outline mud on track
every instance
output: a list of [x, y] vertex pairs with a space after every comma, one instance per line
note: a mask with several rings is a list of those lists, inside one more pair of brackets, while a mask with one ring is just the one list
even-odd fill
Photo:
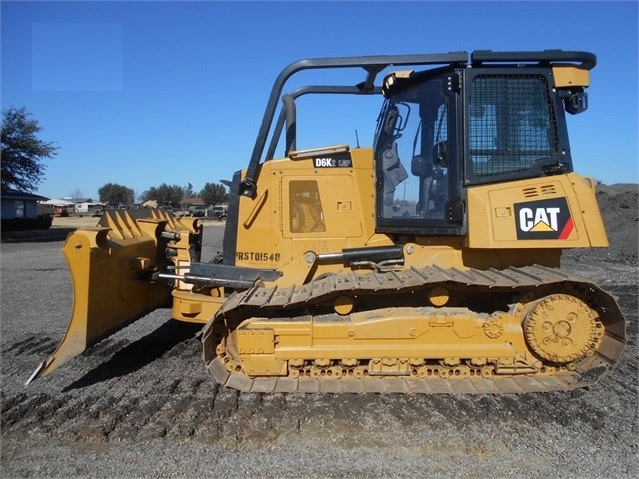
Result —
[[[2, 244], [2, 266], [1, 473], [2, 477], [248, 477], [453, 477], [636, 477], [638, 473], [637, 304], [638, 272], [636, 262], [590, 259], [580, 255], [569, 255], [564, 266], [571, 271], [594, 279], [600, 286], [618, 296], [629, 321], [629, 341], [619, 368], [601, 382], [579, 395], [560, 393], [492, 396], [366, 394], [360, 395], [244, 394], [217, 386], [202, 363], [198, 327], [171, 321], [168, 308], [151, 313], [99, 344], [44, 379], [25, 387], [24, 382], [39, 362], [52, 352], [62, 337], [71, 313], [71, 285], [59, 242]], [[210, 259], [220, 247], [222, 227], [206, 227], [205, 254]]]

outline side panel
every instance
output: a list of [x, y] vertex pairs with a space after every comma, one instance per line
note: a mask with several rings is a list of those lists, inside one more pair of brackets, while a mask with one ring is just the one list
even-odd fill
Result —
[[590, 180], [571, 172], [571, 174], [532, 179], [500, 184], [472, 187], [467, 190], [469, 232], [467, 242], [468, 248], [552, 248], [605, 247], [609, 245], [595, 195], [594, 183]]
[[[350, 149], [344, 146], [300, 152], [292, 152], [290, 158], [269, 161], [261, 165], [257, 182], [257, 193], [255, 198], [239, 197], [236, 249], [233, 264], [237, 266], [276, 269], [283, 273], [279, 285], [304, 283], [314, 264], [307, 262], [307, 252], [321, 253], [340, 253], [345, 248], [386, 245], [391, 243], [387, 237], [377, 237], [374, 233], [374, 179], [372, 149]], [[329, 265], [320, 265], [314, 274], [340, 269], [344, 266], [340, 262]], [[332, 148], [338, 149], [338, 153], [324, 153]]]

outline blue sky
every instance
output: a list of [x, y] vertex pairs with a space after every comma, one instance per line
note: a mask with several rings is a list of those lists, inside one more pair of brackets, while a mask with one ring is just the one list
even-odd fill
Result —
[[[40, 137], [59, 146], [58, 156], [47, 162], [46, 176], [37, 193], [59, 198], [78, 192], [96, 198], [99, 187], [112, 181], [133, 188], [137, 194], [162, 183], [185, 185], [191, 183], [197, 192], [207, 182], [220, 182], [247, 165], [274, 80], [283, 68], [300, 58], [463, 51], [564, 49], [592, 51], [599, 60], [591, 75], [588, 112], [568, 119], [575, 170], [605, 183], [639, 182], [637, 145], [638, 69], [638, 1], [441, 2], [429, 1], [338, 2], [124, 1], [31, 2], [3, 0], [0, 4], [1, 26], [1, 108], [26, 106], [43, 128]], [[356, 132], [362, 146], [371, 144], [380, 98], [355, 99], [346, 107], [325, 97], [318, 101], [303, 98], [299, 108], [300, 148], [342, 143], [356, 144]], [[335, 82], [332, 78], [307, 71], [295, 85]], [[339, 70], [336, 82], [354, 84], [363, 80], [363, 75]]]

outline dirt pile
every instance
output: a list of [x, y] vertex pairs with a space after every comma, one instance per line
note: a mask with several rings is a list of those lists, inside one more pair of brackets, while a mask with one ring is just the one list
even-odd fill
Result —
[[576, 261], [608, 261], [617, 262], [638, 266], [639, 236], [639, 206], [638, 202], [639, 184], [615, 184], [613, 185], [597, 185], [597, 199], [604, 221], [610, 244], [610, 248], [597, 248], [578, 250], [568, 250], [565, 254], [566, 258]]

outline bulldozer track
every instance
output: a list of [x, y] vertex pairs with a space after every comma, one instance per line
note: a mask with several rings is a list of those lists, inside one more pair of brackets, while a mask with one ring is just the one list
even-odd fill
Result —
[[[203, 341], [213, 341], [212, 325], [228, 324], [237, 325], [239, 321], [256, 317], [288, 317], [285, 312], [298, 311], [321, 304], [328, 304], [340, 296], [357, 297], [371, 295], [398, 295], [430, 290], [435, 287], [471, 292], [475, 295], [505, 295], [504, 298], [537, 299], [551, 293], [567, 293], [578, 297], [595, 310], [606, 330], [595, 351], [568, 367], [550, 364], [539, 372], [524, 374], [479, 374], [461, 378], [447, 377], [436, 367], [427, 377], [381, 376], [354, 377], [346, 374], [333, 377], [250, 377], [227, 366], [229, 351], [217, 344], [217, 355], [204, 353], [209, 368], [219, 383], [238, 390], [256, 392], [401, 393], [486, 394], [540, 392], [558, 390], [570, 390], [591, 385], [612, 370], [620, 357], [625, 343], [625, 321], [615, 298], [583, 278], [554, 268], [534, 265], [525, 267], [510, 267], [504, 270], [446, 269], [436, 266], [409, 269], [402, 271], [336, 274], [321, 278], [304, 285], [295, 285], [285, 288], [257, 286], [229, 297], [213, 322], [205, 328]], [[518, 305], [510, 305], [511, 309], [516, 309]]]
[[417, 379], [396, 377], [356, 379], [335, 379], [321, 378], [317, 379], [265, 378], [252, 378], [236, 373], [230, 373], [226, 368], [221, 358], [217, 357], [209, 364], [209, 368], [218, 382], [228, 387], [245, 392], [318, 393], [409, 393], [432, 394], [516, 394], [562, 390], [570, 390], [591, 385], [585, 382], [580, 383], [578, 379], [580, 375], [573, 373], [564, 373], [560, 375], [543, 377], [517, 377], [486, 379], [482, 378], [473, 378], [461, 380], [451, 379]]

